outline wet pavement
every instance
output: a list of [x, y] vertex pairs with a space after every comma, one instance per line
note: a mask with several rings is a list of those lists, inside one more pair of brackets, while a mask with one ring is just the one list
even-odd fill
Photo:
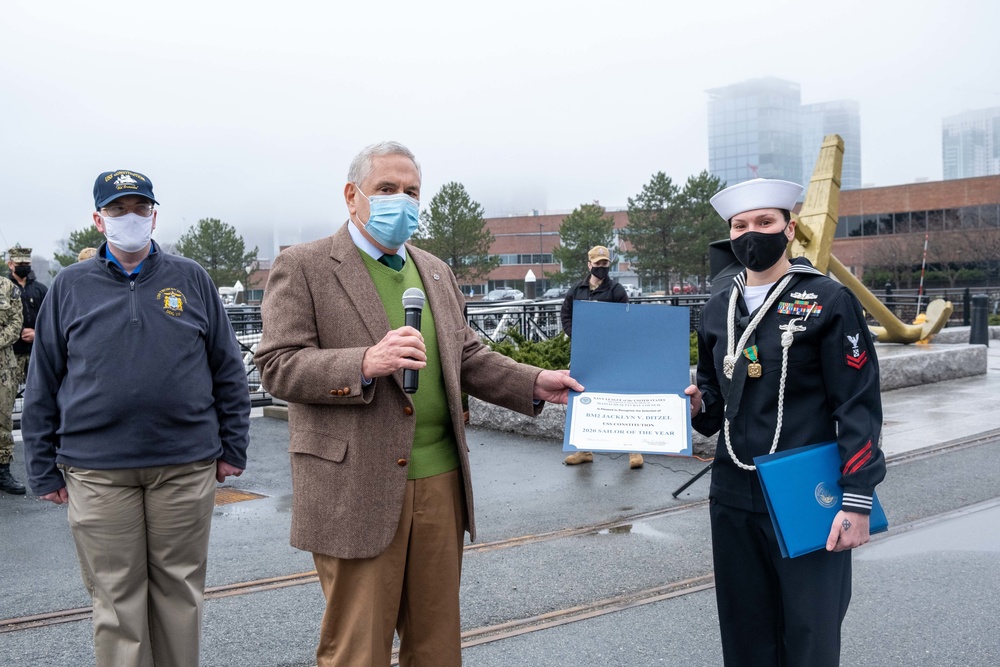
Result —
[[[463, 627], [472, 643], [463, 652], [466, 666], [616, 666], [667, 665], [721, 665], [711, 574], [706, 475], [675, 500], [670, 493], [705, 466], [698, 460], [649, 456], [643, 470], [628, 470], [627, 455], [598, 455], [592, 465], [563, 467], [560, 442], [473, 429], [469, 433], [480, 536], [467, 551], [463, 576]], [[1000, 664], [1000, 636], [993, 620], [1000, 606], [1000, 494], [1000, 349], [991, 348], [987, 375], [885, 393], [884, 449], [893, 457], [886, 482], [878, 490], [891, 522], [891, 530], [855, 553], [854, 597], [844, 627], [843, 665], [958, 667]], [[255, 417], [252, 421], [251, 468], [230, 486], [264, 497], [216, 507], [210, 551], [208, 587], [312, 571], [311, 557], [288, 546], [289, 498], [286, 422]], [[312, 665], [323, 601], [316, 582], [211, 599], [206, 603], [203, 665], [229, 666]], [[7, 573], [0, 601], [0, 619], [88, 606], [63, 508], [25, 497], [0, 495], [0, 553]], [[0, 633], [0, 665], [76, 666], [93, 663], [89, 620]], [[511, 623], [503, 639], [482, 629]], [[14, 469], [23, 470], [19, 442]], [[972, 444], [957, 441], [977, 434], [983, 436]]]

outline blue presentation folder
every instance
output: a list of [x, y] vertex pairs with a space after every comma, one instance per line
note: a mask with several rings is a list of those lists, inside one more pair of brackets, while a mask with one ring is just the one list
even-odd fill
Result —
[[[573, 336], [571, 342], [571, 375], [590, 392], [630, 394], [676, 394], [688, 400], [682, 391], [691, 384], [690, 361], [690, 308], [661, 304], [638, 304], [575, 300], [573, 304]], [[578, 392], [570, 392], [563, 451], [578, 451], [576, 445], [570, 442], [570, 425], [573, 413], [573, 398]], [[688, 456], [692, 454], [690, 415], [686, 414], [687, 447], [678, 454]], [[623, 448], [621, 452], [643, 452], [640, 448]]]
[[[753, 458], [783, 558], [794, 557], [824, 548], [835, 516], [840, 509], [843, 491], [839, 484], [841, 463], [837, 444], [831, 441]], [[870, 520], [870, 533], [874, 534], [888, 530], [888, 520], [877, 497], [874, 493]]]

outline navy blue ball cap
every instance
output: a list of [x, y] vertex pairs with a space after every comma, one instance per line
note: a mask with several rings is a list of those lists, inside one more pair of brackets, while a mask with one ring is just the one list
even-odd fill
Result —
[[124, 196], [135, 195], [144, 197], [158, 204], [154, 197], [151, 181], [142, 173], [126, 170], [118, 170], [101, 173], [96, 180], [94, 187], [95, 206], [98, 210], [114, 200]]

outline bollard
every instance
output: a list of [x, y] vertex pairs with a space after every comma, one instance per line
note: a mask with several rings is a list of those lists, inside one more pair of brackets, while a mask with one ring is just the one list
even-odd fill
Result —
[[977, 294], [972, 297], [972, 307], [970, 336], [969, 343], [989, 346], [989, 333], [987, 313], [987, 303], [988, 297], [984, 294]]
[[963, 290], [963, 326], [970, 326], [971, 322], [971, 293], [968, 287]]

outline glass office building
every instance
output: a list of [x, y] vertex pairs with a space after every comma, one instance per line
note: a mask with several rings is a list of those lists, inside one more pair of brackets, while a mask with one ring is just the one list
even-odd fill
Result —
[[824, 137], [833, 134], [839, 135], [844, 140], [844, 153], [841, 180], [841, 190], [859, 189], [862, 185], [861, 162], [861, 139], [859, 103], [853, 100], [837, 100], [805, 105], [801, 106], [801, 122], [803, 147], [802, 164], [802, 184], [807, 185], [812, 175]]
[[756, 177], [781, 179], [796, 182], [801, 180], [802, 170], [801, 98], [799, 84], [775, 78], [760, 78], [707, 91], [710, 97], [708, 105], [709, 171], [730, 186]]
[[709, 172], [731, 185], [757, 177], [782, 179], [808, 185], [824, 137], [831, 134], [839, 134], [846, 143], [841, 183], [841, 189], [859, 189], [862, 183], [860, 118], [859, 103], [853, 100], [838, 100], [805, 105], [801, 104], [800, 86], [796, 83], [771, 77], [751, 80], [707, 91], [710, 99], [708, 104]]
[[945, 180], [996, 175], [1000, 175], [1000, 107], [967, 112], [954, 116], [944, 118], [942, 122], [942, 144], [943, 176]]

